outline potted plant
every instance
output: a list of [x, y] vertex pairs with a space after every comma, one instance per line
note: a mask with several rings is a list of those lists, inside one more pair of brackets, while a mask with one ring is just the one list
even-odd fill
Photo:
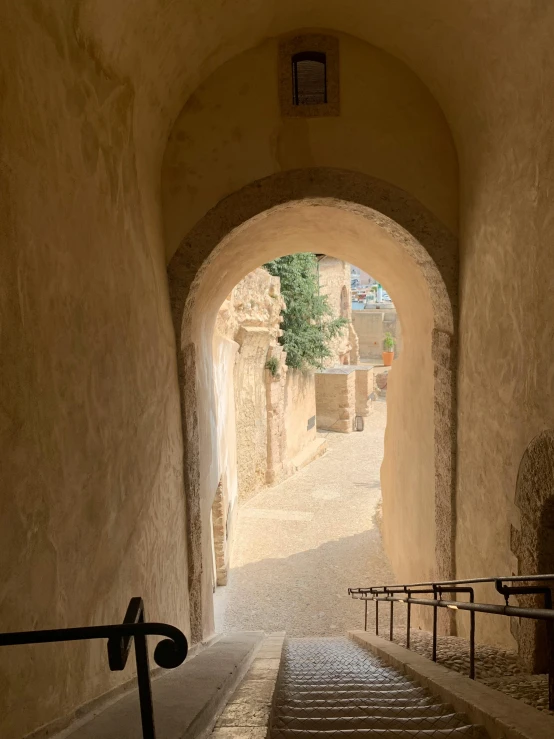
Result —
[[394, 348], [396, 343], [396, 339], [392, 335], [390, 332], [386, 332], [384, 339], [383, 344], [384, 349], [382, 353], [383, 365], [386, 366], [391, 366], [393, 361], [394, 355]]

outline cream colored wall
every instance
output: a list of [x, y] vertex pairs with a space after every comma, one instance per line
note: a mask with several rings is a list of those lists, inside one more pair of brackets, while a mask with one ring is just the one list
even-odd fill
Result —
[[[319, 290], [321, 295], [327, 296], [328, 304], [332, 312], [333, 317], [337, 318], [341, 316], [341, 299], [343, 288], [346, 288], [347, 298], [347, 319], [351, 321], [350, 265], [341, 260], [330, 257], [326, 257], [318, 259]], [[342, 333], [330, 341], [328, 345], [331, 356], [324, 361], [325, 366], [333, 366], [341, 363], [341, 358], [346, 354], [350, 364], [350, 350], [354, 347], [355, 341], [351, 341], [354, 337], [350, 335], [348, 327], [344, 327]]]
[[379, 358], [383, 349], [383, 344], [384, 332], [383, 323], [384, 313], [380, 310], [354, 310], [352, 313], [352, 320], [358, 336], [360, 356], [364, 359], [371, 358]]
[[[121, 622], [131, 596], [143, 596], [149, 620], [169, 622], [189, 632], [185, 503], [183, 491], [182, 442], [174, 333], [170, 314], [161, 234], [142, 207], [146, 194], [137, 177], [137, 151], [133, 133], [133, 86], [106, 73], [78, 42], [73, 21], [75, 7], [62, 2], [55, 9], [37, 2], [0, 4], [1, 81], [0, 246], [2, 251], [0, 277], [0, 449], [0, 632]], [[108, 671], [105, 641], [3, 648], [0, 664], [0, 737], [17, 739], [133, 677], [133, 659], [123, 673]]]
[[279, 171], [316, 166], [338, 167], [366, 173], [386, 180], [410, 192], [452, 229], [456, 231], [458, 202], [456, 153], [443, 114], [423, 84], [398, 60], [352, 37], [340, 34], [341, 116], [325, 118], [281, 118], [279, 110], [277, 92], [277, 39], [271, 39], [235, 58], [221, 67], [198, 88], [182, 110], [171, 133], [164, 159], [162, 187], [168, 259], [195, 222], [220, 200], [248, 183]]
[[224, 528], [229, 531], [229, 542], [225, 541], [225, 561], [229, 562], [230, 544], [232, 540], [232, 526], [226, 527], [228, 511], [231, 511], [231, 522], [233, 522], [238, 496], [237, 448], [234, 372], [239, 346], [236, 342], [214, 333], [213, 343], [215, 399], [217, 408], [217, 454], [219, 469], [219, 478], [222, 488], [224, 516]]
[[356, 374], [354, 370], [347, 374], [333, 374], [319, 371], [316, 375], [316, 402], [317, 424], [318, 430], [333, 431], [339, 433], [351, 433], [354, 429], [354, 418], [356, 414]]
[[[385, 451], [381, 471], [381, 482], [383, 493], [383, 539], [398, 582], [428, 581], [436, 577], [436, 561], [435, 557], [436, 531], [434, 520], [430, 513], [436, 506], [435, 491], [434, 442], [431, 430], [435, 431], [435, 424], [429, 425], [429, 408], [433, 403], [434, 392], [431, 341], [433, 318], [426, 295], [427, 290], [420, 277], [414, 274], [414, 280], [403, 288], [409, 295], [402, 295], [402, 304], [406, 300], [413, 306], [411, 310], [402, 309], [401, 302], [397, 304], [403, 327], [404, 348], [401, 356], [395, 359], [388, 377], [387, 398], [387, 427], [385, 433]], [[418, 612], [417, 617], [429, 626], [427, 614]]]
[[238, 421], [236, 426], [238, 483], [239, 499], [244, 502], [264, 486], [266, 482], [268, 430], [267, 425], [267, 408], [265, 374], [265, 367], [269, 346], [269, 332], [266, 328], [252, 327], [243, 327], [239, 330], [238, 341], [240, 347], [235, 370], [235, 394], [236, 414]]
[[[464, 147], [463, 164], [464, 192], [464, 246], [461, 256], [461, 288], [459, 394], [457, 563], [459, 576], [518, 573], [518, 565], [510, 545], [510, 525], [519, 528], [519, 512], [514, 503], [518, 469], [527, 445], [539, 432], [554, 428], [554, 291], [554, 231], [551, 196], [554, 173], [554, 122], [544, 91], [554, 85], [554, 45], [550, 34], [554, 21], [554, 6], [547, 2], [533, 15], [526, 37], [533, 50], [522, 42], [515, 23], [509, 28], [516, 50], [501, 65], [502, 73], [518, 91], [517, 97], [502, 94], [491, 71], [481, 80], [480, 88], [496, 111], [493, 120], [482, 117], [472, 126], [473, 143]], [[508, 619], [477, 617], [478, 639], [514, 647]], [[504, 602], [492, 587], [478, 589], [477, 596]], [[461, 634], [468, 634], [468, 620], [459, 615]], [[550, 37], [548, 52], [541, 46]], [[493, 47], [498, 54], [500, 42], [496, 40]]]
[[[518, 516], [512, 505], [517, 465], [529, 440], [540, 430], [552, 426], [551, 348], [552, 282], [550, 182], [553, 176], [551, 103], [546, 91], [553, 85], [553, 5], [539, 0], [486, 0], [455, 3], [427, 0], [395, 6], [378, 0], [245, 0], [240, 13], [226, 0], [167, 2], [160, 0], [58, 0], [55, 11], [47, 0], [0, 4], [2, 44], [2, 146], [0, 232], [2, 236], [1, 337], [2, 446], [1, 489], [10, 492], [2, 507], [0, 546], [2, 628], [118, 619], [126, 597], [118, 585], [128, 583], [151, 603], [150, 616], [187, 624], [186, 559], [182, 543], [181, 449], [172, 336], [168, 319], [158, 187], [162, 154], [174, 120], [194, 89], [223, 63], [275, 34], [307, 26], [336, 29], [380, 46], [368, 68], [371, 90], [389, 77], [391, 63], [438, 109], [419, 79], [436, 95], [454, 133], [461, 161], [462, 289], [458, 488], [458, 575], [510, 571], [509, 522]], [[100, 645], [76, 645], [60, 649], [20, 650], [2, 681], [0, 734], [15, 737], [73, 708], [124, 676], [107, 675]], [[452, 155], [420, 145], [396, 155], [402, 118], [391, 116], [376, 132], [372, 93], [359, 98], [367, 113], [357, 145], [345, 143], [345, 158], [354, 169], [365, 151], [378, 176], [400, 183], [440, 215], [454, 211]], [[331, 119], [274, 126], [268, 138], [288, 168], [328, 156], [337, 167], [334, 148], [324, 153], [323, 131], [340, 126]], [[190, 224], [208, 207], [258, 169], [272, 172], [274, 154], [237, 162], [232, 171], [213, 169], [219, 183], [182, 191], [179, 206]], [[484, 618], [477, 631], [480, 638], [510, 641], [506, 626]], [[225, 117], [214, 106], [205, 130], [219, 129]], [[408, 129], [424, 139], [429, 121], [424, 115]], [[174, 211], [168, 250], [171, 254], [180, 236]], [[207, 148], [194, 169], [207, 173], [211, 163]], [[390, 84], [378, 88], [386, 111]], [[478, 309], [495, 320], [474, 321]], [[212, 490], [217, 471], [202, 482]], [[402, 58], [412, 71], [384, 53]], [[409, 104], [412, 87], [400, 98]], [[199, 422], [214, 421], [208, 411]], [[404, 178], [404, 159], [412, 162]], [[85, 598], [70, 597], [85, 589]]]
[[352, 310], [352, 321], [358, 337], [360, 356], [365, 359], [381, 360], [385, 335], [388, 331], [396, 339], [395, 350], [395, 355], [399, 356], [402, 350], [402, 335], [400, 323], [396, 311], [392, 311], [378, 309]]
[[308, 420], [316, 414], [315, 402], [315, 384], [313, 372], [305, 372], [292, 368], [288, 368], [285, 383], [285, 396], [284, 413], [286, 433], [286, 452], [287, 460], [290, 461], [316, 439], [316, 430], [315, 423], [312, 429], [307, 429]]

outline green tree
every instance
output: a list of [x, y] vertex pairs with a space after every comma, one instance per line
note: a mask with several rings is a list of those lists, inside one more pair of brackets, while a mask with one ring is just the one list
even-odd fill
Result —
[[299, 253], [279, 258], [263, 266], [271, 274], [280, 278], [281, 292], [286, 304], [281, 325], [284, 334], [278, 339], [287, 353], [287, 366], [303, 370], [322, 368], [324, 359], [330, 356], [329, 342], [343, 332], [344, 328], [348, 323], [348, 318], [334, 318], [326, 296], [319, 293], [319, 281], [316, 256], [311, 253]]

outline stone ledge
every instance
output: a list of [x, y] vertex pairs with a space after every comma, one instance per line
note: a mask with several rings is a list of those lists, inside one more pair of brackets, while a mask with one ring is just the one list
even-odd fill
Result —
[[[196, 739], [206, 736], [212, 729], [228, 697], [248, 670], [263, 637], [263, 632], [239, 632], [220, 637], [213, 645], [186, 660], [181, 667], [163, 672], [160, 676], [152, 680], [152, 688], [157, 739]], [[135, 739], [142, 736], [138, 696], [138, 691], [134, 689], [99, 712], [80, 720], [61, 733], [56, 735], [56, 739]]]
[[265, 739], [269, 730], [269, 722], [281, 660], [281, 656], [285, 635], [280, 632], [267, 635], [256, 654], [249, 670], [222, 712], [210, 739]]
[[453, 706], [456, 711], [468, 715], [472, 722], [482, 725], [487, 731], [491, 739], [552, 739], [554, 735], [554, 718], [491, 688], [442, 666], [438, 665], [416, 653], [364, 631], [350, 631], [349, 636], [389, 664], [428, 689], [434, 695]]
[[298, 454], [291, 460], [291, 465], [294, 474], [324, 454], [327, 450], [327, 442], [325, 438], [317, 437], [312, 441]]

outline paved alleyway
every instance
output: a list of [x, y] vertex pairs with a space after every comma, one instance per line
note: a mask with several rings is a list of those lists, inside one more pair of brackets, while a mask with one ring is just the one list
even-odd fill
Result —
[[255, 495], [240, 511], [229, 583], [226, 587], [218, 588], [216, 596], [216, 630], [262, 629], [268, 631], [286, 630], [288, 636], [328, 636], [342, 634], [347, 628], [363, 628], [363, 605], [348, 598], [347, 587], [392, 580], [391, 569], [382, 549], [381, 538], [375, 522], [375, 512], [381, 496], [379, 476], [386, 419], [386, 403], [377, 401], [363, 433], [328, 434], [328, 452], [284, 483]]

